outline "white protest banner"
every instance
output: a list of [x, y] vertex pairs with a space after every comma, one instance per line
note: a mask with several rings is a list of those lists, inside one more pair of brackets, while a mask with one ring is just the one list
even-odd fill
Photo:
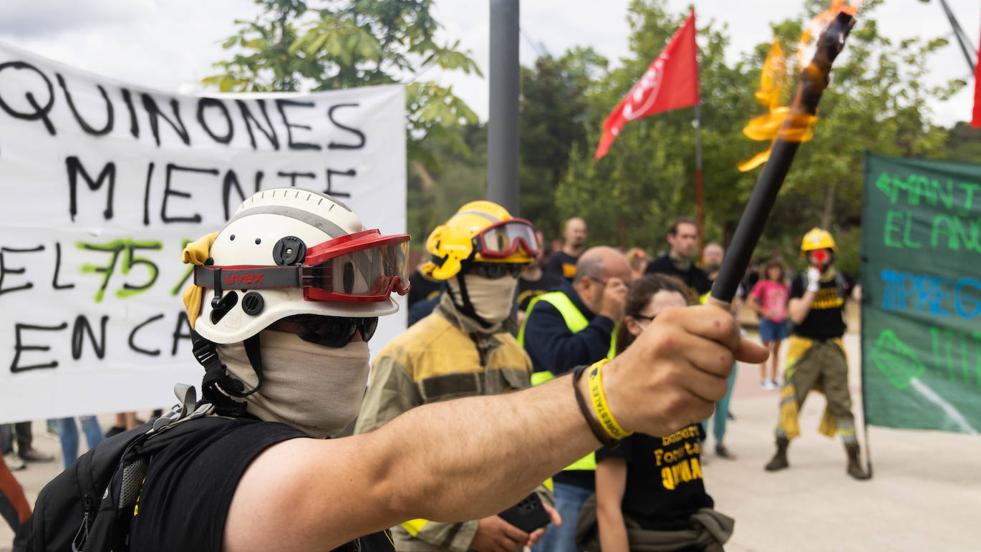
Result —
[[[404, 89], [396, 85], [307, 94], [263, 94], [188, 96], [161, 93], [88, 74], [0, 44], [0, 423], [14, 421], [168, 406], [174, 402], [171, 388], [176, 381], [199, 385], [203, 371], [192, 357], [188, 323], [181, 303], [181, 290], [189, 283], [190, 269], [179, 261], [184, 244], [221, 227], [242, 200], [258, 190], [285, 186], [332, 194], [362, 216], [366, 228], [379, 227], [384, 234], [406, 231], [406, 182]], [[372, 345], [376, 349], [405, 327], [405, 313], [385, 318]]]

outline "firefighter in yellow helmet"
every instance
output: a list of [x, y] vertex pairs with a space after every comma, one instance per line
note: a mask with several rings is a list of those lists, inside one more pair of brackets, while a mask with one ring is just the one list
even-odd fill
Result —
[[[452, 398], [503, 393], [530, 387], [531, 361], [504, 325], [512, 312], [517, 280], [522, 268], [533, 260], [540, 247], [533, 226], [527, 221], [513, 217], [503, 207], [488, 201], [475, 201], [464, 205], [444, 224], [436, 228], [427, 239], [426, 248], [433, 258], [421, 268], [424, 274], [445, 283], [446, 290], [434, 312], [414, 325], [382, 349], [373, 362], [371, 380], [356, 426], [356, 433], [370, 432], [411, 408]], [[497, 515], [459, 523], [440, 523], [422, 519], [411, 520], [391, 529], [396, 549], [400, 551], [420, 551], [517, 550], [535, 543], [544, 529], [522, 530]], [[541, 520], [556, 519], [550, 494], [544, 487], [540, 487], [529, 500], [542, 502], [536, 507]]]
[[787, 452], [790, 440], [799, 434], [798, 412], [811, 389], [823, 391], [828, 403], [818, 431], [828, 436], [840, 435], [847, 453], [847, 474], [858, 480], [870, 479], [870, 475], [859, 465], [860, 450], [856, 435], [848, 383], [848, 368], [842, 337], [846, 329], [843, 313], [848, 287], [844, 278], [836, 269], [834, 263], [837, 248], [832, 235], [824, 229], [814, 228], [802, 237], [801, 252], [808, 260], [807, 272], [796, 276], [791, 286], [789, 313], [794, 326], [789, 342], [776, 436], [777, 452], [765, 467], [766, 471], [777, 471], [789, 467]]

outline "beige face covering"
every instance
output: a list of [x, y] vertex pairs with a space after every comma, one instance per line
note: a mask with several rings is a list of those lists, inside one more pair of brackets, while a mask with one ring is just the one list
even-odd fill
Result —
[[[464, 276], [465, 281], [470, 300], [478, 316], [490, 323], [495, 324], [507, 319], [513, 308], [514, 295], [518, 282], [517, 278], [508, 276], [497, 279], [491, 279], [469, 274]], [[450, 280], [449, 284], [455, 297], [460, 298], [459, 284], [455, 280]]]
[[[362, 341], [350, 343], [343, 348], [331, 348], [310, 343], [291, 333], [265, 330], [260, 335], [264, 380], [261, 388], [246, 399], [248, 412], [265, 421], [282, 422], [316, 438], [326, 438], [337, 434], [357, 418], [369, 374], [369, 345]], [[219, 357], [232, 375], [246, 383], [248, 388], [253, 388], [257, 380], [242, 343], [218, 346]]]

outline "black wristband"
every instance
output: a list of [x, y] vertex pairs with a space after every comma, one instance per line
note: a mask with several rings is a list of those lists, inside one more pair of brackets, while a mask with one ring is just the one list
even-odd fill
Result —
[[599, 423], [593, 416], [585, 399], [578, 387], [578, 383], [584, 372], [590, 367], [587, 365], [582, 365], [577, 367], [573, 370], [572, 383], [576, 399], [578, 406], [590, 429], [599, 442], [606, 446], [610, 446], [615, 445], [618, 441], [608, 435]]

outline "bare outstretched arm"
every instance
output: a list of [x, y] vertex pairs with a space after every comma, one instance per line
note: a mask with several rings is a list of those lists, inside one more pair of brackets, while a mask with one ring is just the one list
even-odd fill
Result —
[[[230, 552], [276, 549], [287, 552], [331, 549], [354, 538], [418, 517], [440, 521], [475, 519], [496, 513], [518, 502], [546, 478], [599, 445], [578, 409], [568, 376], [538, 387], [511, 394], [463, 399], [417, 407], [372, 433], [328, 441], [297, 439], [273, 446], [254, 461], [239, 483], [226, 523], [224, 550]], [[740, 339], [732, 315], [710, 305], [665, 311], [629, 349], [605, 368], [604, 378], [609, 407], [625, 429], [663, 435], [708, 416], [726, 390], [726, 381], [734, 357], [751, 363], [766, 359], [766, 349]], [[586, 378], [579, 383], [586, 394]]]

